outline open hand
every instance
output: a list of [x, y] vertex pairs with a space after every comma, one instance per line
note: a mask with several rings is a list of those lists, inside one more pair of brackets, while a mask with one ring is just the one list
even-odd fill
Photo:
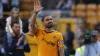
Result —
[[39, 12], [44, 8], [40, 6], [40, 1], [39, 0], [35, 0], [34, 3], [34, 12], [37, 13]]

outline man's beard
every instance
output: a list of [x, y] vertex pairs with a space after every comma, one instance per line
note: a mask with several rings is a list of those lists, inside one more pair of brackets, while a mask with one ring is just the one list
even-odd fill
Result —
[[55, 25], [52, 24], [49, 24], [45, 27], [50, 28], [51, 28]]
[[20, 32], [14, 32], [15, 35], [18, 36], [20, 35]]

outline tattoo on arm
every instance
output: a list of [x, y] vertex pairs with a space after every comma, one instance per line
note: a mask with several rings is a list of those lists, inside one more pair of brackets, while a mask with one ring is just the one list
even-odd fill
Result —
[[[59, 47], [59, 56], [64, 56], [64, 47]], [[60, 42], [57, 43], [59, 44], [64, 44], [64, 41], [60, 41]]]
[[64, 48], [63, 47], [59, 47], [59, 56], [64, 56]]

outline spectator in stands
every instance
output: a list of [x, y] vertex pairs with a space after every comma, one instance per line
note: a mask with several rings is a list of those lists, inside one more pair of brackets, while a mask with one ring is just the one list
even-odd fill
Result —
[[[3, 12], [7, 12], [10, 11], [11, 7], [10, 0], [2, 0], [3, 8]], [[6, 14], [2, 15], [6, 18], [8, 15]]]
[[84, 27], [82, 23], [81, 25], [77, 25], [75, 32], [75, 37], [77, 37], [77, 38], [81, 36], [83, 33], [83, 31]]
[[63, 35], [64, 39], [64, 43], [66, 47], [67, 45], [67, 51], [66, 49], [67, 52], [65, 53], [69, 55], [74, 52], [73, 46], [73, 42], [74, 38], [75, 37], [73, 32], [71, 30], [71, 26], [72, 25], [68, 24], [66, 26], [66, 31]]
[[82, 34], [78, 39], [79, 48], [81, 46], [83, 46], [83, 38], [84, 38]]
[[28, 26], [29, 22], [28, 24], [28, 19], [22, 19], [23, 23], [23, 32], [26, 33], [28, 32]]
[[[11, 27], [13, 31], [13, 33], [16, 35], [13, 35], [10, 33], [9, 32], [4, 36], [3, 41], [3, 46], [6, 53], [6, 56], [24, 56], [24, 51], [29, 52], [30, 50], [29, 46], [28, 46], [25, 34], [21, 33], [20, 32], [21, 28], [20, 30], [20, 25], [18, 21], [15, 21], [11, 23]], [[10, 35], [10, 36], [9, 37], [9, 35]]]
[[54, 10], [56, 6], [59, 1], [60, 0], [41, 0], [42, 7], [44, 7], [43, 10]]
[[99, 40], [100, 42], [100, 32], [96, 30], [93, 30], [93, 33], [96, 37], [98, 42]]
[[94, 26], [94, 30], [96, 30], [96, 31], [100, 32], [100, 23], [98, 23]]
[[57, 6], [56, 7], [57, 9], [64, 10], [71, 10], [71, 7], [73, 0], [60, 0]]
[[94, 33], [97, 33], [97, 37], [99, 42], [100, 40], [100, 23], [98, 23], [94, 26], [94, 30], [92, 30], [96, 32]]
[[19, 8], [19, 6], [20, 0], [11, 0], [11, 7], [14, 8], [14, 7]]
[[100, 32], [98, 32], [97, 37], [97, 38], [100, 43]]
[[84, 47], [83, 46], [83, 40], [84, 38], [82, 34], [78, 39], [78, 44], [79, 44], [78, 48], [76, 48], [75, 56], [82, 56], [82, 52]]
[[29, 26], [29, 22], [32, 20], [33, 10], [33, 8], [30, 12], [32, 13], [30, 13], [31, 17], [28, 19], [22, 19], [23, 23], [23, 32], [26, 33], [29, 31], [28, 26]]
[[17, 8], [13, 8], [11, 12], [11, 14], [6, 20], [6, 32], [10, 32], [10, 33], [14, 34], [11, 28], [11, 23], [15, 21], [18, 21], [21, 27], [20, 28], [20, 33], [22, 33], [22, 23], [21, 19], [19, 15], [19, 9]]
[[98, 38], [99, 43], [100, 41], [100, 33], [99, 31]]
[[84, 37], [84, 48], [82, 54], [82, 56], [100, 56], [100, 47], [99, 49], [100, 45], [100, 42], [98, 42], [94, 31], [93, 32], [89, 31], [86, 30], [85, 33], [86, 31], [85, 35], [86, 34]]

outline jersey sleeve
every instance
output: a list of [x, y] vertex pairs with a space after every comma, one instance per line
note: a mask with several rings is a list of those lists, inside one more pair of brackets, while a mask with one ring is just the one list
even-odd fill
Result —
[[60, 32], [58, 35], [58, 46], [60, 47], [64, 47], [64, 43], [62, 34]]

